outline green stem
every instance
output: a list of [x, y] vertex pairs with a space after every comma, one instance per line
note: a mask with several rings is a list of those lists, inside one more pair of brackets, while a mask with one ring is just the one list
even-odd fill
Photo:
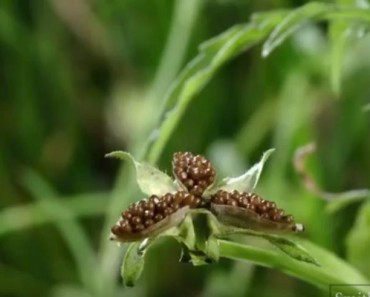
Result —
[[285, 273], [312, 284], [324, 290], [329, 291], [329, 285], [338, 284], [350, 284], [350, 286], [343, 287], [343, 293], [353, 294], [357, 296], [358, 292], [367, 293], [366, 288], [356, 285], [361, 284], [365, 284], [369, 282], [360, 276], [355, 278], [351, 275], [345, 278], [344, 279], [336, 269], [327, 269], [323, 266], [319, 267], [292, 259], [282, 253], [277, 252], [248, 245], [244, 245], [237, 243], [223, 240], [219, 240], [220, 254], [221, 257], [242, 261], [247, 261], [265, 267], [279, 269]]
[[150, 100], [154, 100], [158, 102], [163, 99], [163, 95], [179, 71], [184, 59], [193, 27], [198, 17], [203, 0], [190, 0], [184, 1], [180, 0], [176, 1], [173, 14], [170, 29], [171, 27], [166, 43], [154, 80], [147, 97]]

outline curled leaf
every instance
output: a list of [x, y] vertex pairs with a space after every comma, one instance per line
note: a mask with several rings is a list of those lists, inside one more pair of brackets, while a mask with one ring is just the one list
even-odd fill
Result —
[[213, 194], [220, 190], [231, 192], [235, 190], [241, 192], [251, 192], [256, 186], [258, 182], [263, 169], [265, 163], [269, 157], [274, 151], [276, 149], [268, 149], [263, 155], [260, 161], [249, 169], [249, 170], [242, 175], [237, 177], [231, 178], [226, 178], [222, 181], [221, 185], [217, 186], [209, 191], [209, 192]]
[[134, 286], [137, 280], [140, 276], [143, 270], [144, 266], [144, 262], [145, 250], [139, 251], [140, 242], [136, 242], [130, 244], [125, 254], [121, 268], [121, 274], [123, 281], [125, 285], [130, 287]]
[[121, 151], [115, 151], [105, 155], [105, 157], [116, 158], [123, 160], [128, 161], [135, 167], [136, 171], [136, 176], [137, 182], [142, 192], [148, 195], [156, 195], [161, 196], [167, 193], [173, 193], [179, 190], [173, 181], [170, 176], [149, 164], [136, 161], [129, 153]]
[[310, 2], [290, 12], [272, 32], [263, 45], [262, 55], [266, 57], [287, 38], [298, 29], [301, 25], [310, 20], [323, 20], [332, 19], [351, 20], [362, 21], [367, 23], [370, 22], [370, 17], [368, 9], [359, 8], [354, 6], [345, 6], [328, 3]]

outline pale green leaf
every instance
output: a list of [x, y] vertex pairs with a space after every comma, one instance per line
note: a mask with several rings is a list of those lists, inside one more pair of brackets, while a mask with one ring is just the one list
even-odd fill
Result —
[[144, 266], [144, 262], [145, 251], [139, 252], [140, 242], [136, 242], [130, 244], [125, 254], [121, 268], [121, 274], [123, 281], [125, 285], [130, 287], [134, 286], [136, 282], [142, 273]]
[[167, 193], [171, 193], [175, 192], [179, 190], [176, 185], [173, 181], [170, 176], [149, 164], [143, 162], [139, 162], [134, 159], [131, 154], [121, 151], [115, 151], [106, 155], [106, 157], [119, 158], [117, 159], [128, 161], [135, 167], [136, 171], [136, 179], [141, 191], [147, 195], [156, 195], [161, 196]]
[[274, 151], [276, 149], [270, 149], [264, 153], [260, 161], [252, 167], [242, 175], [237, 177], [231, 178], [226, 178], [222, 181], [221, 185], [217, 186], [209, 191], [212, 193], [219, 191], [217, 190], [222, 190], [231, 192], [235, 190], [241, 192], [249, 192], [253, 190], [256, 186], [258, 182], [263, 169], [265, 163], [269, 157]]

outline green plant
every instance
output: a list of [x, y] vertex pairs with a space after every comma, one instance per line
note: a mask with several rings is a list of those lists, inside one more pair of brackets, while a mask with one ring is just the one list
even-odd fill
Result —
[[[183, 119], [187, 110], [196, 103], [197, 95], [221, 72], [221, 68], [242, 53], [263, 43], [262, 54], [267, 56], [294, 34], [301, 25], [307, 22], [329, 21], [331, 50], [331, 81], [333, 89], [339, 94], [341, 85], [342, 61], [351, 41], [367, 28], [370, 21], [370, 13], [364, 1], [358, 5], [356, 1], [338, 1], [332, 4], [312, 2], [295, 9], [273, 10], [253, 15], [249, 23], [236, 25], [217, 36], [201, 44], [199, 52], [174, 79], [184, 58], [186, 46], [196, 19], [203, 5], [202, 1], [179, 1], [175, 5], [171, 34], [152, 86], [147, 95], [147, 104], [151, 107], [161, 105], [162, 109], [151, 108], [151, 118], [144, 132], [150, 131], [152, 122], [158, 122], [157, 128], [150, 133], [143, 133], [137, 137], [137, 141], [128, 144], [128, 150], [140, 159], [151, 164], [157, 164], [163, 156], [172, 139], [176, 138], [176, 128]], [[133, 179], [130, 175], [130, 169], [126, 166], [119, 171], [115, 186], [110, 193], [79, 195], [75, 197], [61, 197], [35, 171], [26, 171], [21, 180], [24, 186], [38, 200], [28, 205], [3, 209], [0, 214], [0, 236], [50, 222], [56, 225], [73, 257], [78, 272], [79, 284], [65, 288], [57, 288], [69, 296], [113, 296], [122, 290], [116, 279], [122, 252], [128, 247], [118, 248], [107, 240], [109, 229], [124, 208], [137, 199]], [[318, 263], [320, 267], [294, 260], [279, 251], [218, 239], [211, 244], [219, 244], [218, 256], [278, 269], [326, 290], [328, 284], [341, 282], [348, 283], [367, 283], [368, 281], [356, 268], [369, 277], [368, 267], [369, 261], [365, 256], [368, 246], [366, 232], [368, 208], [365, 204], [357, 221], [346, 242], [350, 250], [348, 262], [340, 260], [325, 231], [320, 224], [332, 219], [318, 210], [315, 219], [318, 223], [312, 239], [327, 247], [321, 248], [306, 240], [294, 240], [303, 246]], [[307, 119], [310, 109], [300, 101], [287, 100], [294, 96], [320, 100], [323, 95], [308, 87], [307, 68], [315, 74], [325, 72], [322, 65], [325, 60], [325, 56], [308, 67], [298, 66], [286, 74], [286, 80], [280, 94], [273, 93], [273, 100], [261, 103], [238, 133], [234, 145], [249, 157], [266, 138], [269, 130], [274, 126], [276, 109], [280, 117], [277, 141], [290, 143], [293, 148], [297, 137], [294, 129]], [[10, 27], [1, 26], [0, 36], [13, 52], [31, 44], [29, 48], [14, 58], [18, 65], [6, 64], [7, 73], [19, 78], [16, 90], [20, 98], [37, 98], [28, 79], [36, 72], [31, 63], [22, 66], [19, 61], [28, 61], [35, 49], [41, 49], [46, 57], [42, 64], [55, 67], [56, 94], [73, 93], [73, 87], [69, 77], [74, 70], [65, 66], [65, 51], [54, 50], [54, 38], [45, 38], [40, 34], [34, 45], [28, 42], [16, 44], [19, 36], [31, 39], [27, 25], [22, 23], [17, 24], [11, 13], [14, 7], [6, 3], [7, 10], [1, 10], [0, 22]], [[24, 144], [34, 144], [41, 136], [40, 117], [30, 100], [18, 100], [21, 116], [26, 106], [30, 107], [25, 117], [20, 116], [21, 136]], [[104, 220], [100, 244], [95, 251], [79, 221], [82, 217], [101, 215]], [[270, 173], [261, 182], [272, 185], [283, 192], [284, 183], [279, 175], [291, 154], [291, 149], [278, 151], [279, 156]], [[134, 269], [130, 277], [135, 280], [140, 272], [142, 257], [136, 253], [139, 244], [134, 244], [128, 249], [127, 269]], [[36, 280], [0, 265], [1, 275], [7, 275], [24, 280], [27, 288], [32, 288]], [[268, 240], [288, 253], [296, 252], [296, 245], [284, 239], [267, 236]], [[66, 107], [72, 103], [62, 101], [64, 121], [76, 139], [80, 137]], [[328, 155], [338, 164], [342, 157], [338, 151]], [[49, 26], [42, 25], [43, 17], [36, 17], [43, 32], [50, 30]], [[355, 127], [355, 121], [347, 119], [346, 127]], [[351, 285], [348, 289], [351, 294], [361, 289]], [[36, 149], [30, 145], [27, 155], [33, 156], [31, 152]], [[283, 120], [294, 117], [293, 125]], [[115, 59], [108, 55], [109, 63], [115, 64]], [[163, 90], [169, 87], [168, 91], [162, 102]], [[1, 279], [2, 286], [7, 287], [7, 279]], [[357, 242], [364, 243], [364, 249], [358, 248]], [[58, 63], [51, 63], [54, 54], [57, 58]], [[41, 94], [44, 89], [44, 82], [41, 78]], [[1, 165], [0, 172], [3, 177], [5, 171]], [[304, 134], [308, 137], [312, 135], [304, 129]], [[187, 17], [179, 18], [185, 10]], [[50, 67], [45, 67], [50, 78]], [[290, 64], [281, 62], [284, 68]], [[281, 109], [277, 109], [278, 104], [284, 105]], [[305, 212], [297, 207], [299, 214]], [[298, 190], [289, 188], [290, 193]], [[316, 203], [308, 202], [305, 207]], [[304, 196], [306, 192], [300, 191], [300, 195]], [[293, 205], [301, 205], [299, 200]], [[44, 288], [44, 284], [40, 282], [40, 288]], [[198, 225], [203, 225], [201, 218]], [[292, 97], [291, 90], [296, 91]], [[4, 186], [4, 194], [8, 188]]]

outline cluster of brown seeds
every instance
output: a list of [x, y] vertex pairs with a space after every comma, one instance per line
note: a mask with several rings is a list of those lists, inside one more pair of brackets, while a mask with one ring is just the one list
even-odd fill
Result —
[[221, 190], [211, 197], [211, 203], [221, 205], [228, 205], [242, 208], [250, 210], [257, 214], [262, 218], [276, 222], [290, 224], [294, 222], [294, 219], [292, 215], [285, 215], [284, 210], [278, 208], [275, 202], [269, 201], [262, 198], [256, 194], [252, 193], [241, 193], [237, 191], [229, 192], [223, 191]]
[[153, 195], [148, 199], [144, 199], [130, 205], [127, 210], [122, 213], [118, 222], [111, 228], [111, 232], [118, 237], [135, 233], [139, 233], [148, 228], [161, 221], [165, 218], [179, 210], [181, 208], [188, 206], [191, 208], [196, 208], [204, 206], [202, 199], [184, 191], [181, 191], [174, 194], [169, 193], [161, 197]]
[[[200, 155], [195, 156], [189, 152], [178, 152], [174, 154], [172, 164], [173, 168], [173, 172], [177, 179], [186, 187], [187, 191], [179, 191], [173, 194], [168, 193], [160, 197], [153, 195], [148, 198], [132, 204], [122, 213], [120, 219], [111, 229], [113, 235], [110, 239], [116, 239], [125, 241], [129, 238], [134, 239], [152, 234], [153, 230], [159, 230], [162, 226], [167, 224], [164, 219], [170, 217], [170, 219], [179, 218], [180, 221], [183, 218], [181, 210], [186, 211], [184, 207], [195, 208], [204, 208], [210, 210], [218, 217], [217, 211], [214, 208], [215, 205], [219, 207], [223, 205], [236, 207], [234, 210], [243, 209], [252, 211], [250, 218], [247, 211], [242, 214], [242, 221], [255, 220], [253, 218], [263, 219], [269, 222], [270, 227], [272, 222], [281, 229], [288, 227], [288, 229], [298, 232], [305, 230], [302, 224], [294, 224], [294, 218], [290, 215], [286, 215], [282, 209], [278, 208], [274, 202], [263, 199], [255, 193], [241, 193], [237, 191], [229, 192], [221, 190], [207, 199], [202, 196], [205, 190], [214, 182], [216, 174], [211, 162], [204, 157]], [[228, 214], [233, 217], [238, 215], [234, 212]]]
[[205, 158], [204, 156], [198, 155], [195, 156], [189, 152], [176, 152], [173, 157], [172, 165], [174, 174], [177, 178], [186, 188], [190, 193], [196, 196], [200, 197], [207, 188], [214, 182], [216, 174], [214, 169], [210, 161]]

